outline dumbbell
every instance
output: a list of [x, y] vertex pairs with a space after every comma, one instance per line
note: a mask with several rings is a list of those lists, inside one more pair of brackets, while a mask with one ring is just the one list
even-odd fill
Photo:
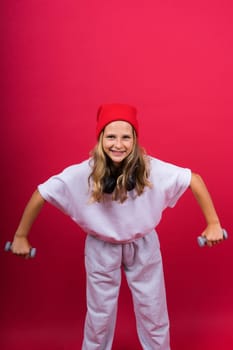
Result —
[[[198, 236], [197, 239], [198, 244], [200, 247], [204, 247], [206, 245], [207, 241], [207, 240], [206, 238], [202, 236]], [[226, 239], [228, 238], [228, 235], [226, 230], [224, 228], [223, 231], [223, 238]]]
[[[36, 255], [36, 248], [31, 248], [29, 252], [29, 256], [30, 258], [34, 258]], [[6, 242], [4, 250], [7, 252], [11, 250], [11, 247], [12, 243], [8, 241], [9, 242]]]

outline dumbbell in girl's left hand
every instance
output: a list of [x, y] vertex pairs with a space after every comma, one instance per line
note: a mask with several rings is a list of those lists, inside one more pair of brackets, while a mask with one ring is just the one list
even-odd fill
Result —
[[[207, 243], [207, 241], [206, 237], [200, 236], [198, 236], [197, 239], [198, 244], [200, 247], [204, 247]], [[228, 238], [228, 234], [226, 230], [224, 228], [223, 231], [223, 238], [224, 240]]]

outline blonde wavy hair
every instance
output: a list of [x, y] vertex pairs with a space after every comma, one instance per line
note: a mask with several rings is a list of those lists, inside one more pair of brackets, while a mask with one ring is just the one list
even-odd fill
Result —
[[[117, 179], [115, 188], [112, 193], [112, 200], [118, 201], [122, 204], [127, 198], [127, 184], [132, 175], [135, 177], [135, 189], [138, 196], [140, 196], [144, 191], [145, 186], [153, 187], [148, 178], [150, 173], [149, 160], [144, 149], [138, 144], [137, 138], [134, 128], [133, 130], [134, 143], [132, 152], [123, 161], [121, 167], [121, 172]], [[104, 179], [112, 174], [111, 173], [113, 166], [104, 151], [102, 146], [103, 140], [103, 130], [99, 137], [98, 142], [90, 154], [91, 155], [91, 159], [90, 163], [92, 168], [92, 171], [88, 179], [89, 186], [91, 190], [91, 195], [90, 202], [101, 202], [104, 198]]]

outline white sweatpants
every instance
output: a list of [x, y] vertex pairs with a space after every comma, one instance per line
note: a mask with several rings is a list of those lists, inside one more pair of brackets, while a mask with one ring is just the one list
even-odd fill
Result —
[[117, 309], [117, 304], [121, 280], [121, 265], [125, 272], [128, 284], [132, 294], [138, 334], [143, 350], [170, 350], [169, 339], [169, 324], [166, 301], [163, 271], [160, 249], [157, 235], [154, 231], [145, 236], [130, 243], [124, 244], [113, 244], [99, 240], [91, 236], [87, 236], [85, 250], [85, 261], [87, 276], [87, 313], [86, 317], [82, 350], [111, 350], [114, 334]]

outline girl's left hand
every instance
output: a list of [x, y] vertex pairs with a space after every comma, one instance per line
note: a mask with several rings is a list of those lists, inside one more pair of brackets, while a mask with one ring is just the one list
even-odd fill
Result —
[[206, 238], [206, 242], [207, 246], [211, 247], [219, 243], [223, 240], [223, 230], [220, 224], [208, 224], [206, 228], [203, 232], [201, 236]]

